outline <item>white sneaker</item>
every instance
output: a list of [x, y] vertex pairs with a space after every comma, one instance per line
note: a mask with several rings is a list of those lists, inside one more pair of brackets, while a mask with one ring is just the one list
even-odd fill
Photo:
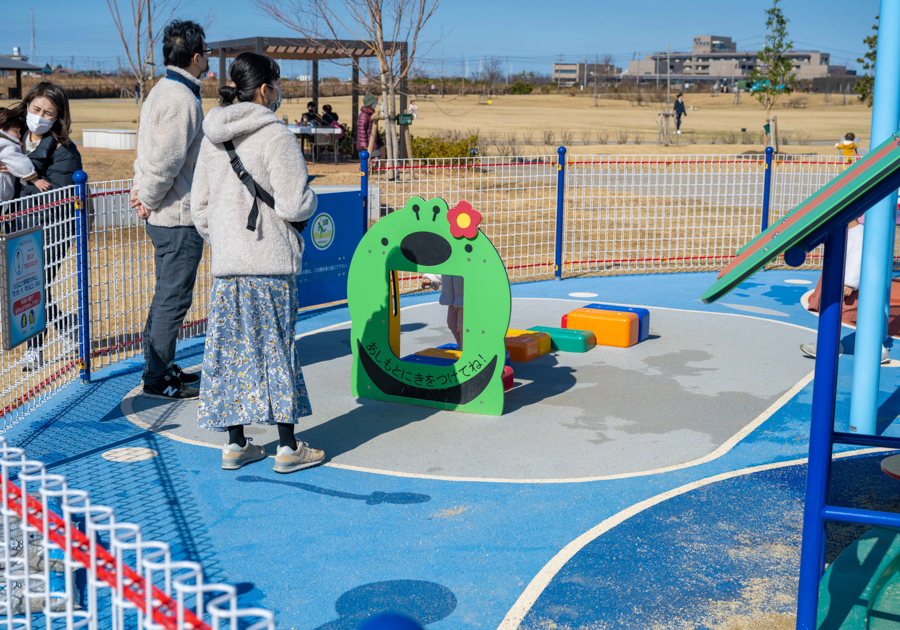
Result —
[[21, 360], [22, 370], [25, 371], [35, 371], [40, 370], [43, 365], [43, 351], [36, 348], [27, 348]]
[[678, 131], [677, 129], [676, 134], [680, 134], [679, 135], [683, 133], [679, 130]]
[[296, 471], [321, 464], [325, 458], [324, 451], [312, 448], [307, 444], [297, 439], [297, 449], [293, 450], [288, 446], [279, 446], [276, 452], [274, 471], [280, 473], [288, 473]]
[[891, 360], [888, 351], [886, 347], [882, 347], [881, 360], [881, 364], [886, 364], [890, 362]]
[[251, 438], [246, 438], [247, 444], [242, 448], [236, 444], [229, 443], [224, 445], [222, 451], [222, 469], [227, 470], [236, 470], [250, 463], [265, 459], [267, 455], [264, 447], [251, 444]]

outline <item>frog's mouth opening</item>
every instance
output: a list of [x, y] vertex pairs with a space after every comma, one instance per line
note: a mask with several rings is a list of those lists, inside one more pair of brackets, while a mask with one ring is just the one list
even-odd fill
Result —
[[363, 368], [370, 379], [384, 394], [398, 397], [454, 404], [466, 404], [478, 398], [485, 390], [493, 377], [497, 364], [496, 355], [478, 372], [466, 381], [449, 387], [439, 388], [424, 388], [409, 384], [392, 376], [379, 367], [364, 349], [361, 342], [357, 340], [358, 352]]

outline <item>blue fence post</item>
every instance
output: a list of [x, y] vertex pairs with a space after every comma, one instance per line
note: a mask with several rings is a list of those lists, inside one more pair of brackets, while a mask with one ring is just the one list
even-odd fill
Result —
[[363, 235], [367, 232], [368, 227], [369, 215], [368, 201], [369, 155], [368, 151], [364, 150], [359, 153], [360, 161], [360, 179], [363, 214]]
[[768, 228], [772, 175], [772, 168], [774, 151], [773, 147], [766, 147], [763, 200], [761, 228], [761, 232]]
[[559, 146], [558, 152], [557, 204], [556, 221], [555, 256], [555, 279], [560, 281], [562, 276], [563, 254], [564, 207], [565, 201], [566, 148], [563, 146]]
[[89, 225], [87, 174], [80, 170], [74, 173], [73, 180], [78, 188], [75, 206], [76, 210], [76, 225], [78, 248], [77, 266], [78, 270], [78, 315], [80, 327], [79, 344], [80, 368], [80, 376], [84, 384], [91, 384], [91, 339], [90, 332], [89, 259], [88, 253], [89, 241], [88, 237]]
[[847, 235], [846, 225], [831, 234], [825, 243], [820, 310], [817, 339], [806, 492], [804, 510], [796, 630], [816, 630], [817, 608], [825, 539], [823, 512], [827, 500], [833, 445], [833, 434], [843, 296], [843, 277]]

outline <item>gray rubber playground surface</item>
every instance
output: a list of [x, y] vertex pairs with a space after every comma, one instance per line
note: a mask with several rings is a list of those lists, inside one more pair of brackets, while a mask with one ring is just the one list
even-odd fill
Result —
[[[522, 479], [567, 479], [631, 473], [686, 463], [709, 454], [762, 413], [813, 369], [813, 362], [800, 354], [798, 344], [811, 341], [813, 332], [757, 318], [651, 308], [651, 338], [629, 349], [598, 347], [585, 354], [551, 353], [526, 364], [514, 364], [516, 387], [508, 393], [503, 417], [476, 416], [352, 398], [349, 385], [351, 363], [349, 325], [310, 334], [299, 340], [314, 413], [300, 429], [298, 436], [326, 453], [332, 463], [403, 473], [456, 477]], [[166, 403], [137, 396], [128, 400], [140, 425], [218, 447], [224, 435], [199, 429], [196, 424], [197, 402]], [[402, 355], [453, 341], [445, 325], [445, 308], [433, 303], [402, 310]], [[514, 299], [511, 327], [558, 326], [561, 315], [581, 305], [584, 301]], [[253, 427], [247, 432], [274, 454], [277, 439], [274, 427]]]

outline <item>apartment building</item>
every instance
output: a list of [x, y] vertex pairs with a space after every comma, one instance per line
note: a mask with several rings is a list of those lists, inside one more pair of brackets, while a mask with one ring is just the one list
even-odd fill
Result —
[[[738, 51], [735, 43], [729, 36], [694, 36], [692, 52], [664, 52], [647, 55], [644, 59], [630, 61], [627, 68], [621, 78], [652, 79], [669, 75], [680, 80], [725, 80], [747, 78], [758, 62], [757, 51]], [[791, 50], [784, 55], [793, 62], [795, 77], [799, 80], [809, 80], [831, 76], [842, 76], [848, 73], [846, 66], [830, 66], [830, 54], [818, 51]]]
[[600, 83], [616, 78], [622, 73], [622, 69], [612, 65], [584, 63], [554, 63], [552, 76], [554, 82], [558, 82], [561, 88], [570, 87], [576, 84], [584, 86], [591, 86], [596, 78]]

